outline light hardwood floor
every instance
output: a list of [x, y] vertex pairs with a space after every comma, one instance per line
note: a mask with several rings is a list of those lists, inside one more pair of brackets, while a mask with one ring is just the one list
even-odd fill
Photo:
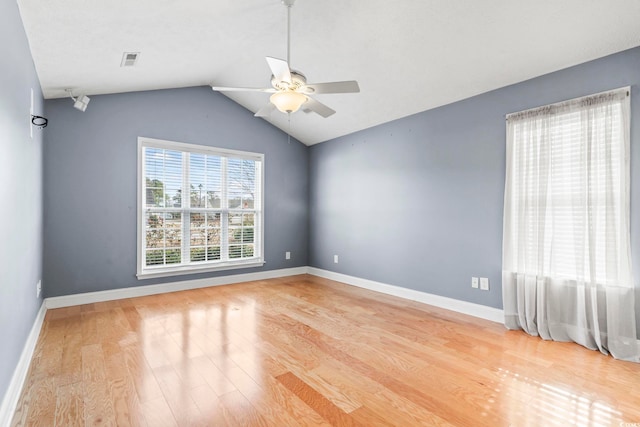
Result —
[[640, 364], [621, 362], [573, 344], [546, 342], [519, 332], [505, 330], [502, 325], [306, 275], [50, 310], [47, 314], [12, 425], [71, 426], [75, 425], [166, 426], [378, 426], [451, 425], [464, 426], [617, 425], [640, 422]]

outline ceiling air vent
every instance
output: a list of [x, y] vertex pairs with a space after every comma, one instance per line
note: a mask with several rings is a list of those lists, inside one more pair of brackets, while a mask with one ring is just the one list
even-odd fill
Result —
[[124, 52], [123, 55], [121, 63], [121, 67], [130, 67], [134, 66], [139, 56], [139, 52]]

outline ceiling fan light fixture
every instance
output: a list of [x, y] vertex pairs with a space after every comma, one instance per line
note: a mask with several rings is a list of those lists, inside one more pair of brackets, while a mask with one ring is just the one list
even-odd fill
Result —
[[275, 109], [288, 114], [297, 112], [304, 104], [304, 111], [316, 113], [325, 119], [336, 112], [322, 103], [314, 99], [311, 95], [318, 94], [345, 93], [356, 93], [360, 91], [357, 81], [343, 81], [308, 84], [305, 76], [298, 71], [291, 69], [290, 65], [290, 50], [291, 8], [296, 0], [280, 0], [287, 8], [287, 55], [285, 60], [267, 56], [266, 60], [271, 72], [271, 88], [220, 87], [212, 85], [212, 89], [216, 91], [239, 91], [272, 93], [269, 104], [259, 109], [254, 115], [258, 117], [270, 117], [271, 112]]
[[278, 110], [284, 113], [291, 113], [295, 112], [307, 101], [307, 97], [303, 94], [298, 92], [292, 91], [281, 91], [273, 94], [270, 98], [271, 103], [275, 105]]

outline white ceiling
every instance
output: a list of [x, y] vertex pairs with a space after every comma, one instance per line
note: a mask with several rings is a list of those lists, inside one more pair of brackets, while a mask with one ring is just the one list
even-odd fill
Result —
[[[640, 0], [298, 0], [292, 10], [291, 66], [303, 72], [310, 83], [357, 79], [362, 93], [356, 94], [315, 95], [317, 99], [338, 111], [329, 118], [299, 112], [291, 115], [291, 135], [309, 145], [320, 142], [567, 67], [640, 45]], [[277, 0], [18, 0], [28, 39], [45, 98], [65, 97], [65, 87], [88, 95], [204, 85], [268, 87], [270, 75], [264, 56], [286, 58], [286, 8]], [[268, 93], [227, 93], [230, 98], [254, 112], [268, 102]], [[119, 67], [124, 52], [142, 52], [134, 68]], [[275, 111], [268, 121], [288, 132], [287, 115]]]

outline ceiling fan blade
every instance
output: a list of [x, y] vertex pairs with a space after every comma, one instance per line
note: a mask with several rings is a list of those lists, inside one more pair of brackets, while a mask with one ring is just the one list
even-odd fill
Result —
[[253, 115], [256, 117], [269, 117], [272, 112], [276, 108], [275, 105], [270, 102], [264, 106]]
[[260, 92], [272, 93], [276, 92], [276, 89], [272, 88], [256, 88], [234, 87], [220, 87], [212, 86], [213, 91], [239, 91]]
[[340, 82], [333, 82], [310, 84], [305, 85], [303, 92], [307, 94], [316, 94], [339, 93], [356, 93], [361, 92], [357, 81], [342, 81]]
[[308, 100], [302, 105], [303, 111], [310, 110], [320, 115], [325, 118], [326, 118], [334, 114], [336, 111], [316, 100], [312, 98], [308, 97]]
[[271, 57], [266, 57], [266, 59], [273, 75], [277, 81], [283, 81], [291, 83], [291, 72], [289, 66], [287, 62], [283, 60]]

